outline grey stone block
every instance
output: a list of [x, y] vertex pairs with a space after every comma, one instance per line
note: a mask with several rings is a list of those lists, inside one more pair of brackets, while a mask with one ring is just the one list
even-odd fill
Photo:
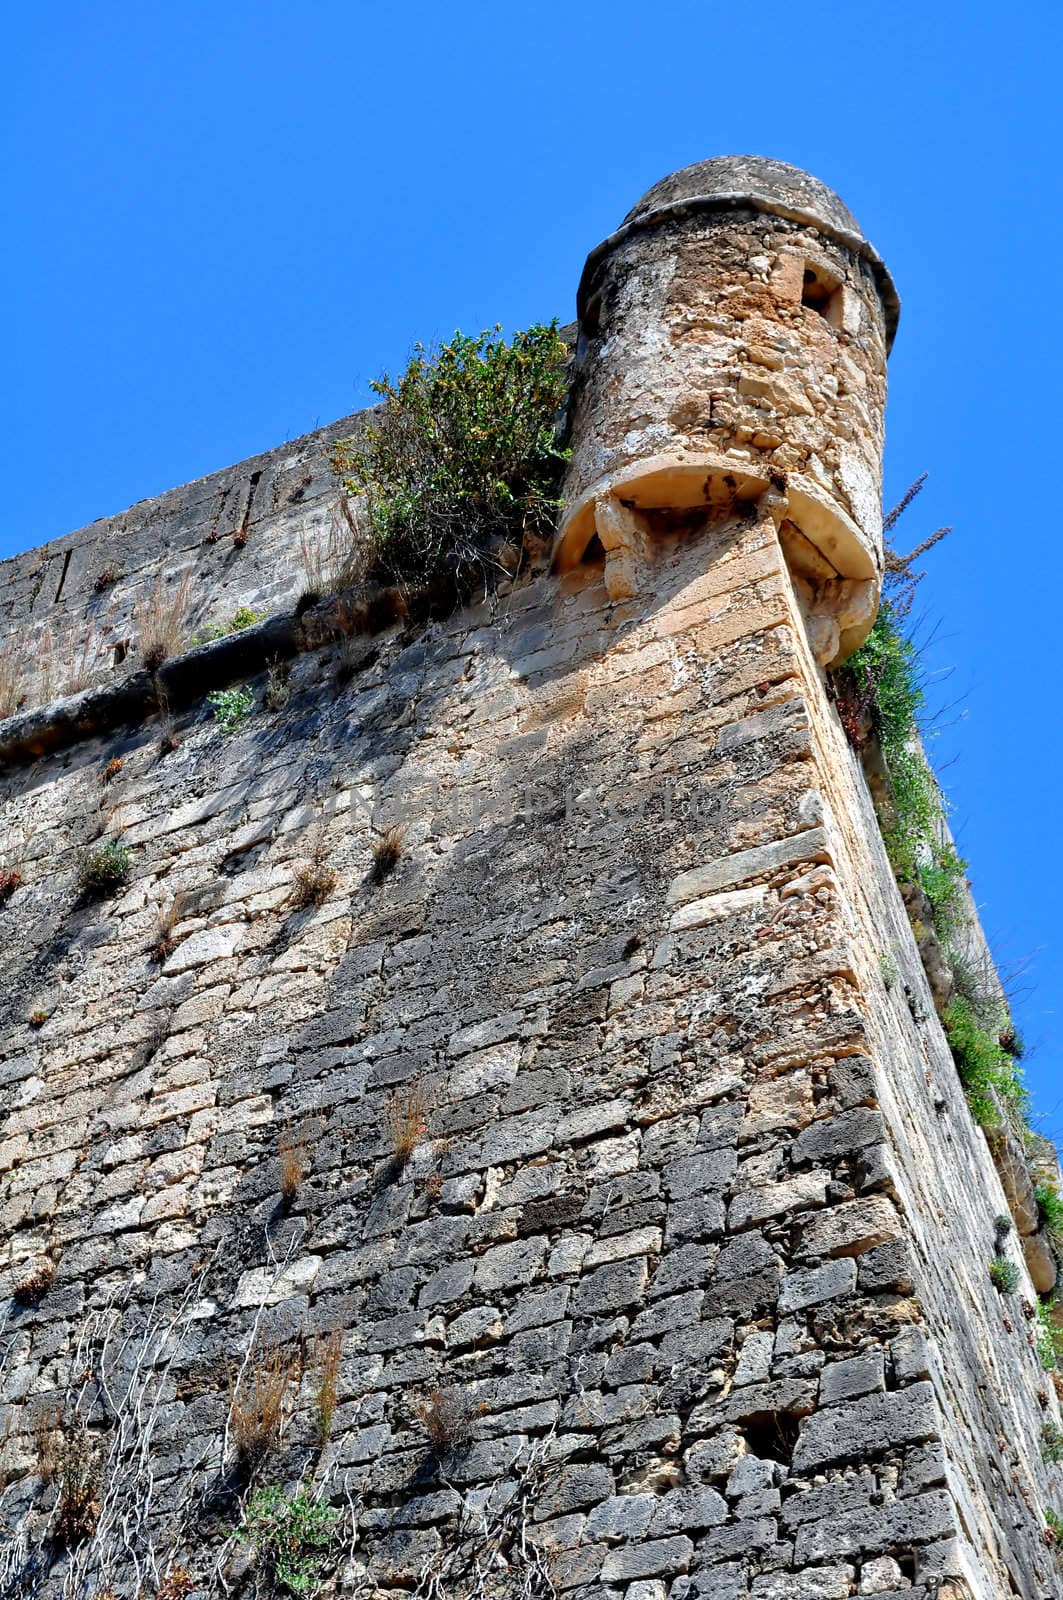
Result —
[[913, 1289], [913, 1266], [911, 1249], [907, 1239], [899, 1238], [870, 1249], [859, 1258], [859, 1286], [862, 1291], [870, 1293], [893, 1290], [902, 1294], [910, 1294]]
[[729, 1498], [738, 1498], [770, 1487], [774, 1484], [777, 1464], [770, 1460], [764, 1460], [752, 1455], [746, 1455], [736, 1462], [727, 1479], [726, 1493]]
[[792, 1160], [796, 1163], [822, 1163], [845, 1154], [850, 1154], [882, 1140], [884, 1136], [884, 1119], [879, 1111], [861, 1106], [814, 1122], [803, 1130], [795, 1141], [792, 1150]]
[[601, 1580], [607, 1583], [624, 1582], [628, 1580], [687, 1571], [694, 1549], [692, 1541], [683, 1535], [610, 1550], [602, 1565]]
[[833, 1565], [806, 1569], [802, 1572], [785, 1572], [762, 1574], [754, 1579], [751, 1592], [752, 1600], [848, 1600], [854, 1575], [854, 1567], [847, 1565]]
[[856, 1286], [856, 1262], [846, 1256], [838, 1261], [825, 1261], [822, 1267], [807, 1267], [799, 1272], [788, 1272], [781, 1283], [778, 1293], [778, 1307], [781, 1315], [815, 1306], [852, 1293]]
[[955, 1510], [950, 1496], [945, 1491], [934, 1491], [925, 1495], [869, 1508], [805, 1525], [798, 1531], [794, 1548], [795, 1561], [804, 1565], [855, 1555], [880, 1553], [883, 1547], [900, 1548], [950, 1538], [955, 1532]]
[[880, 1350], [873, 1350], [846, 1360], [832, 1363], [824, 1367], [820, 1376], [820, 1404], [827, 1406], [839, 1401], [885, 1390], [885, 1368], [884, 1353]]
[[912, 1326], [906, 1328], [891, 1341], [890, 1350], [894, 1379], [899, 1386], [904, 1386], [912, 1382], [931, 1378], [931, 1351], [925, 1332], [920, 1328]]
[[422, 1307], [430, 1307], [440, 1304], [446, 1304], [459, 1299], [468, 1292], [473, 1280], [474, 1263], [467, 1260], [453, 1263], [441, 1268], [427, 1279], [419, 1295], [418, 1304]]
[[601, 1463], [581, 1463], [561, 1468], [549, 1481], [547, 1494], [536, 1510], [536, 1519], [558, 1516], [593, 1505], [612, 1496], [614, 1491], [613, 1473]]
[[904, 1390], [872, 1395], [821, 1410], [804, 1422], [794, 1453], [793, 1462], [795, 1470], [802, 1471], [849, 1459], [861, 1460], [892, 1447], [925, 1441], [936, 1434], [939, 1424], [932, 1386], [928, 1383], [917, 1383]]
[[608, 1265], [598, 1269], [580, 1280], [573, 1295], [573, 1311], [578, 1316], [592, 1315], [598, 1312], [619, 1309], [640, 1302], [648, 1279], [648, 1269], [644, 1260], [636, 1259]]
[[670, 1491], [657, 1501], [650, 1528], [650, 1536], [661, 1536], [672, 1533], [700, 1531], [724, 1523], [728, 1514], [727, 1503], [719, 1493], [705, 1485], [690, 1485]]
[[654, 1494], [630, 1494], [611, 1497], [593, 1508], [587, 1519], [587, 1538], [610, 1541], [642, 1539], [649, 1528], [658, 1502]]

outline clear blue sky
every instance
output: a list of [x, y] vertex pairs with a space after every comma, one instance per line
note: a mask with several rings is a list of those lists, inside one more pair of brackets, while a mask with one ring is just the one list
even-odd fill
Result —
[[570, 315], [582, 258], [651, 183], [678, 166], [718, 153], [765, 153], [803, 166], [839, 190], [892, 268], [905, 306], [891, 370], [886, 495], [894, 498], [924, 468], [931, 484], [900, 530], [908, 543], [945, 521], [957, 530], [929, 559], [922, 600], [939, 629], [926, 657], [942, 702], [957, 701], [936, 744], [984, 920], [1002, 959], [1030, 961], [1017, 1015], [1031, 1047], [1028, 1071], [1049, 1131], [1063, 1134], [1059, 685], [1063, 548], [1056, 511], [1061, 397], [1060, 10], [1044, 1], [1002, 7], [979, 0], [889, 4], [635, 4], [628, 0], [366, 5], [344, 0], [186, 0], [180, 5], [59, 3], [5, 8], [4, 213], [8, 239], [0, 264], [7, 370], [0, 427], [8, 455], [0, 514], [0, 555], [22, 549], [315, 427], [365, 403], [369, 378], [402, 362], [412, 339]]

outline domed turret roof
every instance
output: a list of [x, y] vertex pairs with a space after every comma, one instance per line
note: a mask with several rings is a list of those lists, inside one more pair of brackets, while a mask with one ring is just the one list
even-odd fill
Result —
[[653, 185], [627, 215], [618, 230], [594, 249], [587, 259], [577, 297], [577, 311], [581, 319], [602, 263], [615, 247], [633, 233], [703, 210], [751, 209], [809, 225], [866, 261], [874, 276], [884, 313], [888, 348], [893, 342], [901, 304], [890, 274], [874, 247], [867, 241], [853, 215], [837, 195], [822, 182], [795, 166], [767, 157], [738, 155], [717, 157], [686, 166]]
[[683, 201], [703, 197], [758, 200], [784, 213], [793, 212], [795, 219], [824, 223], [831, 229], [863, 237], [855, 218], [837, 195], [818, 179], [790, 164], [766, 157], [738, 155], [717, 157], [686, 166], [655, 184], [626, 216], [625, 224], [663, 208], [670, 208]]

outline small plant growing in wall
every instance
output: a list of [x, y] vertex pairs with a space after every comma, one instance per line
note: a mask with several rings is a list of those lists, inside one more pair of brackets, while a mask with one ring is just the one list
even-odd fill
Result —
[[26, 691], [24, 681], [26, 674], [26, 665], [21, 641], [11, 638], [0, 650], [0, 720], [14, 715], [26, 701]]
[[336, 886], [337, 874], [328, 861], [328, 844], [323, 829], [317, 828], [311, 840], [307, 859], [296, 864], [293, 869], [292, 902], [296, 908], [301, 909], [320, 906], [327, 902]]
[[1052, 1248], [1058, 1259], [1063, 1257], [1063, 1198], [1056, 1184], [1046, 1179], [1036, 1182], [1034, 1191], [1038, 1210], [1040, 1224], [1045, 1230]]
[[22, 875], [20, 871], [13, 869], [0, 869], [0, 907], [4, 906], [22, 884]]
[[439, 1455], [445, 1454], [468, 1440], [476, 1412], [466, 1393], [458, 1387], [451, 1386], [433, 1389], [413, 1401], [412, 1408], [414, 1415], [423, 1428], [435, 1452]]
[[189, 648], [195, 648], [245, 630], [265, 620], [268, 614], [264, 612], [258, 612], [246, 605], [238, 608], [231, 619], [226, 622], [210, 624], [195, 633], [189, 641]]
[[121, 772], [124, 764], [123, 757], [113, 757], [100, 772], [99, 779], [101, 785], [107, 785], [114, 781]]
[[1000, 1126], [1001, 1106], [1018, 1120], [1025, 1114], [1028, 1098], [1018, 1067], [994, 1034], [986, 1027], [977, 1007], [965, 996], [957, 995], [949, 1003], [941, 1019], [973, 1116], [983, 1127], [990, 1130]]
[[885, 989], [890, 993], [896, 983], [899, 975], [899, 969], [895, 956], [891, 950], [882, 950], [878, 956], [878, 963], [880, 975]]
[[418, 1081], [402, 1089], [395, 1089], [389, 1094], [385, 1103], [385, 1117], [394, 1163], [399, 1172], [405, 1169], [414, 1152], [427, 1133], [427, 1101], [423, 1087]]
[[187, 1596], [194, 1592], [197, 1586], [191, 1574], [182, 1566], [176, 1565], [169, 1568], [160, 1579], [156, 1594], [156, 1600], [186, 1600]]
[[128, 882], [131, 874], [132, 856], [130, 849], [116, 840], [98, 846], [87, 848], [79, 853], [77, 864], [77, 881], [81, 897], [85, 900], [96, 900], [113, 896]]
[[318, 1444], [323, 1448], [331, 1437], [333, 1421], [338, 1399], [338, 1387], [343, 1337], [342, 1331], [336, 1330], [318, 1339], [314, 1349], [314, 1421]]
[[1051, 1303], [1041, 1299], [1037, 1304], [1035, 1341], [1038, 1357], [1045, 1371], [1054, 1372], [1063, 1360], [1063, 1328], [1053, 1319]]
[[45, 1025], [49, 1019], [49, 1012], [42, 1008], [35, 1008], [30, 1014], [27, 1020], [29, 1026], [35, 1029], [39, 1029]]
[[989, 1268], [989, 1276], [993, 1285], [1001, 1295], [1010, 1295], [1017, 1292], [1020, 1282], [1020, 1274], [1017, 1265], [1013, 1262], [1001, 1256], [997, 1256], [991, 1262]]
[[230, 735], [239, 731], [253, 714], [255, 707], [255, 698], [252, 688], [244, 686], [210, 692], [206, 699], [212, 709], [215, 721], [225, 734]]
[[177, 946], [174, 932], [182, 914], [182, 896], [177, 894], [157, 913], [154, 930], [154, 938], [148, 953], [150, 961], [161, 965]]
[[307, 1162], [307, 1146], [305, 1138], [301, 1136], [294, 1136], [287, 1127], [281, 1134], [278, 1143], [278, 1151], [281, 1192], [284, 1202], [289, 1206], [296, 1199], [305, 1174]]
[[274, 713], [282, 711], [287, 705], [291, 697], [290, 670], [286, 663], [274, 658], [268, 665], [266, 686], [263, 695], [263, 703], [266, 709]]
[[368, 879], [373, 886], [381, 885], [396, 868], [403, 852], [404, 830], [401, 826], [393, 825], [384, 829], [370, 846], [372, 859]]
[[296, 1363], [293, 1357], [278, 1349], [252, 1356], [232, 1390], [229, 1420], [229, 1431], [239, 1470], [248, 1475], [279, 1442], [286, 1414], [288, 1395], [296, 1380]]
[[16, 1303], [23, 1307], [33, 1307], [40, 1303], [54, 1280], [56, 1272], [56, 1265], [50, 1258], [44, 1257], [14, 1286], [13, 1297]]
[[312, 1596], [319, 1585], [322, 1565], [339, 1521], [339, 1513], [328, 1505], [314, 1498], [307, 1488], [301, 1486], [292, 1496], [286, 1496], [280, 1486], [270, 1485], [258, 1489], [249, 1499], [238, 1536], [251, 1546], [268, 1567], [270, 1575], [282, 1588], [297, 1596]]
[[1063, 1431], [1055, 1422], [1047, 1422], [1042, 1426], [1041, 1435], [1041, 1451], [1043, 1459], [1047, 1462], [1052, 1463], [1063, 1462]]
[[553, 324], [533, 327], [505, 342], [499, 328], [470, 338], [459, 333], [432, 352], [418, 345], [406, 370], [396, 382], [386, 375], [372, 385], [381, 405], [358, 434], [333, 446], [330, 464], [364, 515], [362, 573], [369, 580], [402, 585], [446, 584], [459, 595], [508, 570], [499, 553], [504, 546], [523, 547], [531, 538], [549, 538], [554, 528], [566, 453], [557, 444], [556, 419], [566, 392], [567, 349]]
[[188, 572], [171, 587], [167, 587], [160, 574], [142, 606], [138, 606], [140, 630], [140, 652], [144, 665], [149, 672], [155, 673], [167, 659], [180, 653], [184, 647], [192, 574]]
[[66, 1425], [56, 1413], [48, 1413], [37, 1429], [38, 1472], [44, 1482], [56, 1484], [56, 1498], [52, 1528], [55, 1543], [70, 1550], [94, 1533], [100, 1512], [100, 1486], [107, 1455], [106, 1441], [91, 1433], [80, 1418]]

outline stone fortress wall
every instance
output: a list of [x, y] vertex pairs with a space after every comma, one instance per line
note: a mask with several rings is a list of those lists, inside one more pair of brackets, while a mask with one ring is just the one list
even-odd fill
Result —
[[[965, 1101], [861, 773], [827, 694], [823, 670], [870, 623], [882, 560], [876, 507], [885, 355], [897, 308], [884, 270], [835, 196], [778, 163], [716, 162], [666, 181], [588, 266], [574, 370], [572, 478], [554, 566], [444, 621], [369, 635], [345, 658], [294, 622], [263, 632], [258, 670], [281, 635], [293, 662], [288, 703], [225, 738], [195, 697], [174, 711], [178, 747], [163, 754], [150, 704], [123, 720], [106, 688], [88, 689], [75, 715], [24, 713], [0, 731], [3, 852], [24, 879], [0, 914], [4, 1326], [1, 1579], [10, 1595], [171, 1594], [178, 1567], [206, 1594], [249, 1583], [234, 1462], [232, 1392], [278, 1353], [292, 1368], [282, 1441], [257, 1472], [288, 1491], [303, 1478], [344, 1511], [337, 1591], [368, 1596], [572, 1595], [577, 1600], [931, 1600], [1063, 1596], [1042, 1510], [1058, 1504], [1058, 1469], [1042, 1459], [1041, 1428], [1060, 1414], [1021, 1307], [1035, 1295], [999, 1296], [986, 1272], [1008, 1197]], [[45, 625], [69, 642], [101, 603], [94, 580], [111, 563], [124, 573], [104, 594], [116, 643], [160, 568], [194, 564], [201, 615], [221, 620], [241, 604], [289, 612], [299, 585], [298, 538], [334, 515], [335, 490], [320, 451], [349, 421], [8, 563], [0, 638]], [[63, 1407], [106, 1442], [96, 1533], [64, 1553], [54, 1539], [56, 1485], [41, 1480], [41, 1423]], [[132, 849], [131, 884], [111, 902], [77, 904], [76, 851], [102, 836]], [[340, 1342], [338, 1407], [326, 1443], [314, 1431], [323, 1338]], [[294, 874], [322, 850], [338, 877], [320, 908], [292, 905]], [[373, 845], [391, 823], [405, 828], [397, 866], [378, 882]], [[180, 896], [171, 952], [153, 962], [157, 915]], [[232, 675], [225, 643], [200, 653], [199, 679]], [[305, 1172], [286, 1201], [280, 1161], [295, 1149]], [[15, 1293], [47, 1261], [55, 1273], [39, 1296]], [[408, 1160], [395, 1155], [402, 1118], [415, 1125]], [[122, 678], [127, 662], [99, 661], [98, 680]], [[450, 1422], [433, 1444], [425, 1410]]]

